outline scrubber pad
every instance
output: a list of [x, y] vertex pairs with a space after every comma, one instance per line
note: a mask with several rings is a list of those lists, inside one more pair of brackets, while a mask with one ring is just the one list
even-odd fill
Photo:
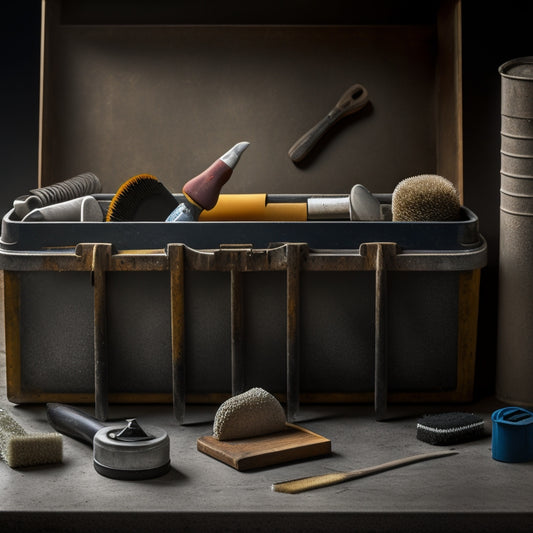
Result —
[[391, 208], [393, 221], [449, 221], [458, 220], [460, 216], [460, 199], [454, 185], [444, 177], [436, 175], [426, 174], [407, 178], [399, 182], [393, 192]]
[[282, 431], [286, 424], [286, 417], [282, 406], [274, 396], [261, 388], [252, 388], [246, 392], [226, 400], [219, 408], [215, 416], [213, 427], [213, 437], [219, 440], [229, 440], [245, 438], [268, 434]]
[[57, 433], [28, 433], [4, 410], [0, 408], [0, 454], [3, 460], [12, 468], [53, 463], [58, 463], [62, 461], [62, 436]]
[[484, 420], [479, 416], [473, 413], [453, 412], [434, 415], [427, 415], [417, 421], [417, 439], [435, 445], [449, 445], [474, 440], [483, 436], [484, 432]]

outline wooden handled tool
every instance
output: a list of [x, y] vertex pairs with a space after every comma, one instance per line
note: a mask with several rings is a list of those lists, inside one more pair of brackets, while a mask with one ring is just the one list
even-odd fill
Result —
[[457, 451], [446, 451], [421, 454], [392, 461], [371, 467], [352, 471], [336, 473], [331, 473], [303, 478], [284, 482], [280, 482], [272, 484], [272, 491], [294, 494], [314, 489], [328, 486], [359, 478], [382, 472], [388, 470], [417, 462], [428, 460], [445, 456], [457, 454]]
[[345, 91], [336, 104], [327, 115], [306, 133], [290, 148], [288, 153], [290, 158], [294, 163], [299, 162], [305, 158], [320, 139], [333, 125], [341, 119], [349, 115], [359, 111], [368, 103], [368, 93], [365, 87], [360, 84], [355, 84]]

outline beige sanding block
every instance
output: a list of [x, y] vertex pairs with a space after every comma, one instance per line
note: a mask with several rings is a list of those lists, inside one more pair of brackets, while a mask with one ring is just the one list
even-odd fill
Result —
[[247, 470], [326, 455], [331, 454], [331, 441], [324, 437], [299, 426], [287, 423], [284, 431], [253, 437], [222, 441], [210, 436], [200, 437], [197, 441], [197, 449], [202, 452], [240, 471]]

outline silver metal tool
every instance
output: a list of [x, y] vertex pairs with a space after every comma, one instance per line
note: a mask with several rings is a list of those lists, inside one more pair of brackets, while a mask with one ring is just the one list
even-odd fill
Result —
[[51, 402], [47, 406], [47, 416], [51, 425], [59, 432], [93, 446], [93, 459], [95, 470], [100, 474], [106, 477], [123, 480], [137, 480], [148, 479], [161, 476], [168, 472], [170, 468], [170, 450], [168, 434], [160, 428], [149, 426], [141, 427], [135, 419], [128, 419], [125, 424], [106, 425], [95, 418], [80, 410], [71, 406]]

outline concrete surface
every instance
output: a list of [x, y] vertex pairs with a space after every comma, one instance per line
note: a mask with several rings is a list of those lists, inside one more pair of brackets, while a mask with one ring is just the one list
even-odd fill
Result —
[[[490, 414], [501, 405], [490, 398], [471, 406], [391, 406], [391, 420], [375, 422], [371, 405], [302, 406], [298, 423], [331, 439], [333, 451], [331, 456], [248, 472], [239, 472], [197, 451], [196, 438], [211, 433], [216, 406], [188, 405], [185, 426], [175, 423], [170, 405], [111, 405], [111, 418], [137, 417], [140, 422], [166, 428], [171, 440], [171, 471], [163, 477], [147, 481], [119, 481], [102, 477], [93, 469], [91, 447], [65, 436], [63, 464], [17, 469], [0, 462], [0, 526], [3, 531], [109, 531], [307, 531], [503, 531], [532, 531], [533, 527], [531, 496], [533, 489], [533, 463], [509, 464], [497, 462], [491, 457]], [[455, 446], [460, 454], [412, 465], [342, 484], [295, 495], [281, 494], [271, 490], [271, 483], [321, 473], [360, 468], [423, 452], [436, 451], [435, 447], [416, 439], [416, 420], [423, 413], [463, 410], [480, 413], [485, 419], [486, 436], [480, 440]], [[42, 405], [14, 405], [7, 402], [5, 387], [5, 356], [2, 352], [0, 374], [0, 407], [7, 409], [27, 431], [51, 431]], [[88, 412], [94, 412], [91, 406], [85, 406]]]
[[[137, 417], [140, 423], [164, 428], [170, 436], [171, 471], [160, 478], [144, 481], [117, 481], [99, 475], [93, 467], [91, 446], [63, 436], [64, 459], [62, 464], [13, 469], [0, 461], [0, 530], [49, 532], [124, 531], [131, 533], [150, 531], [248, 532], [395, 531], [469, 532], [533, 531], [533, 462], [512, 464], [497, 462], [491, 456], [491, 413], [504, 405], [491, 398], [469, 405], [391, 405], [387, 422], [376, 422], [371, 405], [302, 405], [297, 423], [330, 439], [333, 452], [330, 456], [242, 473], [197, 451], [197, 437], [211, 434], [216, 405], [187, 405], [185, 425], [179, 426], [173, 417], [172, 405], [111, 405], [110, 419]], [[412, 465], [353, 481], [296, 495], [283, 494], [271, 491], [271, 483], [324, 473], [362, 468], [403, 457], [441, 449], [416, 439], [416, 421], [421, 415], [453, 410], [476, 412], [485, 419], [485, 438], [455, 446], [460, 454]], [[51, 431], [44, 405], [13, 405], [6, 398], [5, 348], [0, 334], [0, 407], [6, 409], [28, 432]], [[80, 406], [92, 415], [95, 410], [90, 406]], [[4, 312], [0, 296], [0, 319]]]

